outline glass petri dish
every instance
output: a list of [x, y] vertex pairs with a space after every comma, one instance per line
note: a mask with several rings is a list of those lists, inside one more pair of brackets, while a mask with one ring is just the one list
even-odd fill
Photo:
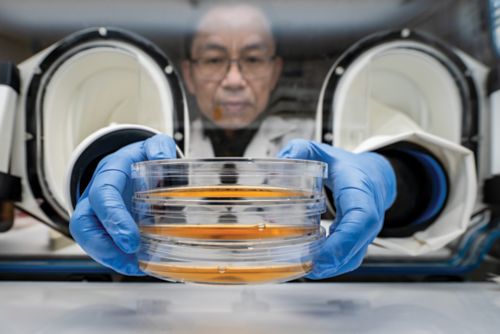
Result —
[[317, 229], [316, 233], [303, 237], [280, 241], [252, 242], [226, 242], [222, 245], [220, 242], [192, 240], [166, 242], [162, 240], [143, 236], [141, 250], [139, 254], [139, 261], [141, 269], [150, 275], [169, 281], [215, 284], [251, 284], [274, 283], [282, 282], [301, 277], [309, 273], [313, 268], [314, 258], [317, 254], [325, 238], [325, 233], [323, 229]]
[[184, 159], [148, 161], [132, 164], [132, 177], [136, 196], [143, 198], [185, 199], [255, 199], [270, 199], [313, 198], [322, 196], [322, 183], [327, 171], [327, 164], [317, 161], [282, 159], [213, 158], [215, 159]]
[[276, 159], [215, 158], [196, 160], [189, 159], [152, 161], [137, 163], [132, 166], [134, 193], [132, 200], [132, 212], [141, 232], [142, 247], [139, 256], [140, 266], [146, 273], [166, 280], [215, 284], [247, 284], [281, 282], [303, 276], [312, 270], [314, 256], [324, 238], [324, 232], [320, 227], [320, 216], [326, 209], [322, 188], [327, 164], [315, 161]]
[[320, 215], [316, 213], [308, 214], [298, 213], [294, 216], [287, 214], [282, 217], [274, 212], [270, 214], [263, 212], [240, 213], [236, 212], [223, 213], [211, 212], [207, 214], [199, 213], [195, 214], [188, 211], [169, 214], [147, 215], [142, 216], [135, 214], [136, 221], [142, 233], [165, 238], [193, 238], [223, 240], [242, 240], [257, 239], [286, 238], [307, 235], [315, 230], [320, 225]]
[[241, 240], [296, 237], [302, 235], [307, 235], [317, 229], [320, 223], [320, 214], [325, 211], [325, 201], [322, 197], [305, 200], [246, 200], [218, 199], [204, 200], [164, 200], [140, 199], [134, 198], [132, 206], [134, 217], [142, 233], [152, 234], [164, 238], [192, 238], [226, 240]]

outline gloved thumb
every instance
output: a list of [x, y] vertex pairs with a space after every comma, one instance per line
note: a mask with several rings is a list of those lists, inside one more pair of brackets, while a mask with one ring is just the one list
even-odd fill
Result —
[[346, 161], [351, 160], [352, 153], [346, 151], [342, 149], [325, 144], [302, 139], [293, 139], [278, 153], [278, 157], [282, 158], [286, 158], [310, 160], [322, 161], [328, 163], [329, 173], [332, 171], [331, 166], [335, 162], [344, 160]]
[[151, 160], [172, 159], [176, 157], [176, 145], [173, 139], [165, 134], [159, 134], [145, 140], [144, 145], [144, 149], [146, 156], [147, 160]]
[[320, 160], [316, 153], [312, 148], [310, 141], [302, 139], [293, 139], [278, 153], [277, 157], [280, 158], [303, 159], [306, 160]]

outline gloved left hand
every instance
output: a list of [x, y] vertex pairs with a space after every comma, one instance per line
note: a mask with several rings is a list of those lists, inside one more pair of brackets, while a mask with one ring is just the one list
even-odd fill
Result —
[[324, 243], [319, 255], [315, 261], [313, 272], [309, 274], [308, 278], [319, 279], [335, 276], [355, 269], [360, 266], [369, 245], [374, 239], [382, 228], [385, 210], [391, 206], [396, 196], [396, 178], [391, 165], [384, 157], [376, 153], [366, 153], [356, 154], [324, 144], [298, 139], [291, 141], [277, 156], [284, 158], [301, 159], [322, 161], [328, 164], [328, 177], [325, 184], [332, 191], [336, 209], [336, 218], [330, 229], [330, 235]]
[[139, 230], [129, 211], [132, 194], [131, 173], [131, 164], [146, 160], [169, 159], [176, 157], [176, 146], [174, 141], [166, 135], [157, 135], [146, 140], [128, 145], [104, 158], [99, 164], [87, 188], [79, 199], [70, 221], [70, 232], [75, 240], [94, 260], [123, 274], [130, 275], [145, 275], [139, 268], [136, 253], [140, 245], [140, 235]]

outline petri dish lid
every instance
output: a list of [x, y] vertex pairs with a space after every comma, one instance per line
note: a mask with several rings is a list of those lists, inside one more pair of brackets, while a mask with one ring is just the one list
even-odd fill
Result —
[[319, 161], [292, 159], [264, 159], [242, 158], [212, 158], [208, 159], [184, 159], [162, 160], [155, 160], [139, 162], [132, 165], [132, 178], [151, 176], [165, 176], [188, 175], [192, 174], [197, 176], [208, 175], [227, 176], [248, 174], [253, 175], [315, 177], [326, 178], [327, 166], [325, 163]]

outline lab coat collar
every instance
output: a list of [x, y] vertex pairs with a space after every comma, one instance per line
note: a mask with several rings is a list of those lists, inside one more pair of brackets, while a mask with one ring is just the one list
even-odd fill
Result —
[[[269, 156], [268, 151], [269, 145], [281, 143], [283, 137], [297, 131], [300, 123], [294, 122], [290, 122], [285, 118], [277, 116], [267, 116], [262, 122], [259, 129], [246, 148], [244, 156], [249, 157], [262, 157]], [[199, 118], [193, 121], [191, 128], [191, 141], [189, 149], [189, 156], [194, 158], [209, 157], [213, 157], [214, 155], [213, 148], [209, 138], [204, 134], [202, 121]]]

